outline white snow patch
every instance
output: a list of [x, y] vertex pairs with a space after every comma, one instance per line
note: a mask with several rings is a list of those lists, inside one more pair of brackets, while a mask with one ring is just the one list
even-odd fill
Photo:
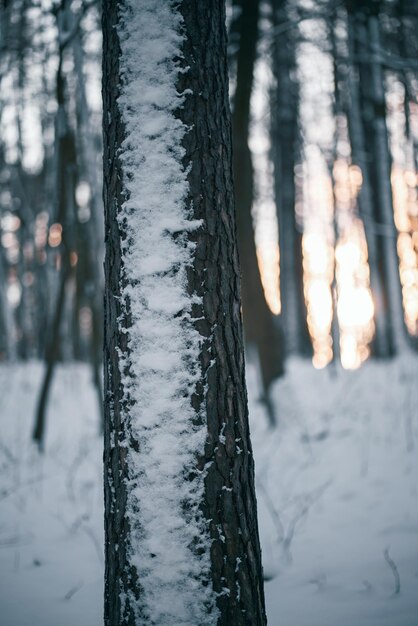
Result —
[[191, 397], [197, 381], [204, 377], [198, 365], [202, 339], [190, 320], [191, 307], [196, 298], [187, 293], [187, 268], [193, 264], [194, 245], [188, 239], [187, 233], [201, 226], [201, 222], [193, 220], [186, 207], [188, 189], [187, 174], [182, 164], [184, 150], [181, 145], [186, 129], [175, 113], [184, 101], [184, 95], [177, 94], [176, 85], [182, 68], [172, 59], [181, 58], [182, 20], [177, 1], [125, 0], [120, 17], [121, 67], [123, 82], [119, 105], [126, 133], [121, 156], [126, 199], [118, 219], [128, 236], [122, 250], [126, 285], [120, 303], [132, 315], [132, 324], [128, 331], [130, 356], [120, 358], [121, 373], [127, 364], [133, 377], [122, 380], [133, 405], [125, 423], [126, 432], [139, 442], [140, 452], [130, 451], [127, 513], [130, 525], [129, 562], [136, 568], [142, 589], [142, 608], [151, 624], [179, 625], [215, 624], [217, 620], [216, 597], [210, 581], [210, 540], [208, 526], [199, 509], [203, 496], [205, 472], [196, 472], [196, 457], [202, 453], [207, 434], [206, 419], [202, 409], [199, 426], [194, 425], [196, 414], [191, 405]]

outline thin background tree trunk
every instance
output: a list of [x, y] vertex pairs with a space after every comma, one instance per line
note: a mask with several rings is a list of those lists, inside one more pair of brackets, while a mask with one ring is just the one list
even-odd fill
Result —
[[355, 52], [358, 48], [355, 39], [355, 18], [349, 12], [347, 22], [348, 46], [347, 88], [348, 90], [347, 115], [353, 163], [359, 166], [362, 174], [362, 184], [359, 194], [358, 200], [360, 212], [364, 225], [368, 251], [368, 262], [370, 270], [370, 283], [374, 301], [375, 311], [374, 315], [375, 327], [375, 337], [373, 343], [373, 354], [378, 357], [388, 357], [390, 350], [382, 277], [379, 266], [378, 241], [374, 221], [374, 215], [371, 184], [369, 170], [369, 166], [365, 142], [364, 130], [361, 117], [361, 109], [358, 79], [356, 75]]
[[[242, 273], [242, 302], [245, 340], [247, 344], [256, 348], [260, 365], [264, 393], [267, 400], [270, 384], [283, 373], [283, 358], [280, 333], [265, 299], [257, 259], [253, 225], [252, 208], [254, 189], [252, 159], [248, 143], [250, 120], [250, 105], [258, 34], [259, 0], [249, 0], [242, 3], [242, 11], [239, 18], [240, 24], [239, 28], [240, 36], [237, 57], [237, 74], [232, 121], [233, 137], [233, 163], [237, 213], [238, 244]], [[274, 421], [272, 410], [269, 417]]]
[[296, 75], [296, 36], [292, 29], [286, 28], [280, 32], [280, 27], [289, 19], [288, 11], [290, 7], [288, 0], [272, 0], [273, 17], [272, 21], [274, 32], [278, 30], [280, 34], [274, 35], [272, 51], [273, 57], [273, 71], [276, 81], [271, 99], [272, 135], [272, 155], [274, 167], [275, 194], [279, 227], [280, 267], [281, 320], [283, 332], [284, 352], [288, 355], [293, 354], [306, 355], [312, 352], [307, 323], [307, 313], [303, 287], [302, 234], [298, 228], [295, 206], [296, 201], [295, 168], [300, 161], [299, 154], [301, 142], [298, 123], [299, 87]]
[[[394, 222], [391, 181], [391, 162], [386, 121], [386, 110], [383, 69], [380, 59], [380, 32], [379, 17], [377, 11], [378, 5], [369, 8], [361, 3], [356, 3], [349, 13], [353, 27], [351, 31], [355, 45], [355, 51], [359, 58], [358, 66], [360, 103], [364, 138], [365, 157], [363, 165], [368, 171], [367, 177], [373, 191], [370, 195], [373, 206], [372, 219], [365, 223], [367, 239], [372, 243], [372, 236], [376, 237], [376, 248], [383, 300], [386, 316], [386, 331], [390, 355], [402, 352], [407, 346], [399, 271], [399, 261], [397, 253], [397, 232]], [[371, 246], [371, 273], [375, 271], [375, 264], [373, 258], [375, 249]]]

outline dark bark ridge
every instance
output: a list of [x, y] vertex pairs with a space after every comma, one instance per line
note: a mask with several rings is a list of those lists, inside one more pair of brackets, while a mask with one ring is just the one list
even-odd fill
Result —
[[211, 519], [210, 531], [213, 540], [211, 552], [213, 583], [221, 613], [219, 626], [265, 624], [264, 596], [262, 586], [261, 554], [258, 534], [252, 451], [249, 436], [240, 305], [240, 274], [236, 241], [232, 175], [231, 134], [229, 114], [225, 19], [223, 2], [219, 0], [209, 4], [203, 0], [186, 0], [180, 6], [187, 35], [183, 51], [185, 65], [190, 68], [179, 87], [179, 91], [189, 87], [198, 97], [191, 97], [180, 113], [180, 117], [190, 129], [184, 141], [186, 153], [192, 161], [189, 177], [191, 205], [195, 219], [203, 219], [205, 226], [196, 237], [195, 265], [190, 275], [190, 288], [203, 297], [203, 308], [196, 311], [197, 327], [206, 340], [202, 350], [202, 370], [207, 371], [206, 390], [202, 387], [197, 400], [206, 404], [208, 435], [205, 458], [200, 461], [208, 466], [204, 509], [206, 518]]
[[[185, 155], [184, 166], [188, 170], [189, 196], [187, 200], [193, 219], [204, 219], [203, 227], [187, 235], [195, 244], [194, 263], [188, 272], [188, 293], [201, 296], [202, 304], [195, 304], [192, 312], [193, 324], [202, 337], [201, 370], [204, 374], [191, 399], [198, 422], [206, 413], [208, 434], [204, 456], [196, 461], [198, 469], [206, 471], [205, 490], [202, 511], [209, 523], [211, 543], [210, 553], [212, 582], [220, 614], [218, 625], [265, 625], [265, 618], [260, 549], [258, 535], [252, 452], [249, 437], [239, 293], [239, 269], [235, 233], [231, 164], [231, 138], [229, 116], [224, 3], [220, 0], [209, 5], [203, 0], [183, 1], [178, 7], [184, 19], [183, 63], [189, 70], [181, 75], [177, 91], [192, 90], [177, 115], [189, 129], [184, 140]], [[130, 530], [126, 509], [129, 474], [129, 456], [121, 441], [128, 442], [133, 450], [140, 451], [141, 443], [126, 426], [132, 400], [122, 386], [120, 354], [129, 371], [129, 329], [131, 323], [129, 309], [121, 307], [120, 298], [126, 280], [120, 244], [124, 237], [123, 226], [116, 218], [125, 199], [121, 163], [117, 153], [125, 134], [118, 106], [120, 45], [117, 32], [119, 2], [106, 0], [103, 9], [104, 52], [103, 56], [104, 148], [104, 190], [106, 249], [105, 271], [108, 284], [105, 295], [105, 549], [106, 556], [105, 607], [105, 624], [113, 625], [140, 623], [151, 623], [146, 614], [137, 611], [141, 604], [141, 583], [134, 568], [127, 568]]]
[[128, 334], [124, 332], [122, 324], [128, 329], [130, 325], [129, 313], [125, 310], [122, 316], [121, 295], [124, 284], [121, 244], [124, 235], [119, 228], [117, 216], [124, 199], [122, 183], [122, 167], [117, 153], [125, 135], [117, 102], [119, 94], [119, 68], [120, 46], [116, 26], [118, 19], [118, 3], [114, 0], [105, 0], [103, 4], [103, 87], [102, 92], [104, 113], [103, 118], [103, 141], [105, 234], [106, 254], [105, 259], [104, 338], [104, 485], [105, 507], [105, 571], [104, 616], [106, 626], [115, 626], [123, 623], [134, 624], [133, 617], [124, 621], [119, 593], [126, 588], [137, 589], [136, 572], [126, 572], [127, 542], [129, 527], [125, 512], [127, 496], [126, 490], [127, 470], [125, 462], [125, 450], [114, 444], [114, 436], [122, 431], [123, 414], [129, 411], [128, 403], [122, 387], [118, 351], [126, 354], [128, 350]]

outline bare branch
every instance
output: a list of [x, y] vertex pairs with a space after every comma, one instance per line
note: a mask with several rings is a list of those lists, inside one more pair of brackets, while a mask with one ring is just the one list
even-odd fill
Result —
[[397, 567], [395, 563], [389, 554], [389, 550], [390, 546], [388, 546], [384, 551], [384, 557], [393, 574], [395, 581], [395, 587], [394, 591], [392, 595], [394, 596], [399, 595], [401, 587], [400, 580], [399, 572]]

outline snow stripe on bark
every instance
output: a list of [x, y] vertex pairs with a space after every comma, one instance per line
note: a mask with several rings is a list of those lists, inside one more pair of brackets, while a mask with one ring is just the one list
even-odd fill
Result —
[[[125, 200], [118, 218], [119, 228], [127, 235], [121, 247], [124, 283], [121, 293], [122, 311], [129, 311], [131, 322], [128, 331], [127, 351], [118, 355], [126, 406], [130, 407], [123, 419], [120, 445], [126, 440], [128, 473], [126, 489], [130, 544], [127, 548], [127, 560], [138, 578], [141, 591], [140, 598], [121, 596], [122, 613], [134, 611], [137, 623], [177, 625], [215, 624], [219, 616], [210, 577], [210, 542], [208, 525], [199, 507], [203, 499], [205, 473], [197, 470], [197, 456], [203, 454], [207, 430], [203, 405], [196, 411], [190, 402], [197, 382], [202, 379], [199, 362], [202, 338], [191, 320], [191, 306], [201, 300], [187, 292], [187, 269], [193, 265], [194, 244], [189, 240], [188, 232], [200, 227], [201, 222], [191, 219], [186, 204], [188, 190], [187, 173], [181, 163], [185, 153], [181, 143], [188, 128], [175, 115], [184, 100], [176, 89], [181, 66], [182, 18], [174, 2], [126, 0], [122, 6], [118, 31], [121, 49], [120, 65], [122, 88], [118, 103], [125, 132], [121, 155]], [[131, 441], [138, 442], [137, 451]]]

